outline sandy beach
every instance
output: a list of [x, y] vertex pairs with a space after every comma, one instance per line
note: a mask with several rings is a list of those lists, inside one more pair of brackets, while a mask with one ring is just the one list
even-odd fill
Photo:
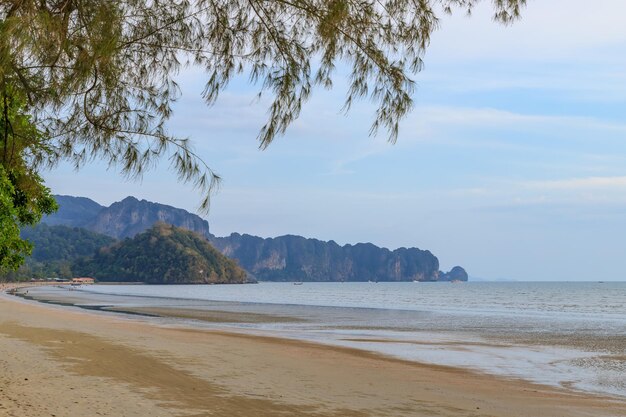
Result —
[[259, 336], [177, 327], [166, 327], [138, 320], [52, 306], [2, 294], [0, 298], [0, 416], [371, 416], [564, 416], [626, 416], [626, 401], [532, 384], [524, 381], [494, 377], [456, 368], [427, 365], [388, 358], [362, 351]]

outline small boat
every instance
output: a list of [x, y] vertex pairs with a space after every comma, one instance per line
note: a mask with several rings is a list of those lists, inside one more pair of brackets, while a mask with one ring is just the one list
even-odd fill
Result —
[[303, 285], [303, 282], [299, 281], [295, 281], [297, 282], [293, 282], [293, 285]]

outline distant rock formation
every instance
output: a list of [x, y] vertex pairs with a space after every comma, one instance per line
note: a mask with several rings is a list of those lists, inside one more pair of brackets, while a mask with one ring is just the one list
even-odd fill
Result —
[[468, 276], [467, 272], [463, 268], [459, 266], [455, 266], [447, 273], [440, 272], [438, 280], [441, 281], [468, 281]]
[[206, 240], [197, 234], [159, 221], [151, 228], [135, 236], [101, 249], [91, 258], [78, 260], [72, 269], [81, 275], [94, 277], [100, 281], [129, 282], [142, 282], [152, 284], [197, 284], [242, 283], [247, 281], [247, 273], [232, 260], [223, 255]]
[[234, 233], [227, 237], [214, 237], [210, 240], [222, 253], [237, 260], [241, 266], [255, 276], [258, 280], [281, 281], [301, 280], [306, 281], [437, 281], [439, 274], [439, 261], [431, 252], [414, 248], [402, 248], [391, 251], [385, 248], [380, 248], [370, 243], [340, 246], [333, 241], [327, 242], [290, 235], [265, 239], [249, 235]]
[[89, 198], [59, 195], [54, 196], [59, 206], [58, 212], [43, 217], [42, 222], [51, 226], [58, 225], [62, 225], [72, 227], [80, 227], [89, 228], [85, 226], [95, 219], [99, 212], [105, 208]]
[[115, 203], [99, 212], [94, 219], [86, 225], [88, 229], [120, 239], [133, 236], [146, 230], [151, 227], [157, 222], [163, 222], [195, 232], [206, 238], [210, 238], [209, 225], [207, 221], [185, 210], [166, 205], [136, 199], [135, 197], [128, 197], [123, 200]]
[[237, 260], [240, 266], [260, 280], [277, 281], [414, 281], [467, 281], [467, 274], [463, 268], [455, 267], [449, 273], [440, 272], [438, 259], [429, 251], [415, 248], [400, 248], [393, 251], [367, 243], [340, 246], [332, 240], [328, 242], [291, 235], [267, 239], [250, 235], [234, 233], [226, 237], [216, 237], [210, 234], [208, 222], [194, 214], [178, 208], [129, 197], [108, 207], [104, 207], [86, 198], [63, 196], [56, 196], [61, 208], [58, 213], [47, 217], [44, 221], [50, 224], [64, 224], [81, 227], [119, 239], [132, 237], [150, 228], [157, 222], [163, 222], [195, 232], [207, 239], [224, 254]]
[[150, 228], [157, 222], [163, 222], [195, 232], [208, 239], [210, 236], [209, 225], [207, 221], [188, 211], [170, 206], [138, 199], [130, 196], [119, 202], [114, 203], [108, 207], [104, 207], [89, 199], [80, 197], [55, 196], [60, 207], [58, 212], [45, 218], [43, 222], [52, 225], [61, 224], [80, 227], [118, 239], [134, 236]]

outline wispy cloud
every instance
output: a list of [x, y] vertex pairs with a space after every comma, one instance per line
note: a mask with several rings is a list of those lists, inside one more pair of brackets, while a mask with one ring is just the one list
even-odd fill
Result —
[[528, 114], [493, 108], [458, 107], [452, 106], [421, 106], [415, 109], [415, 114], [411, 116], [410, 122], [422, 125], [436, 125], [479, 128], [483, 129], [513, 127], [525, 129], [544, 128], [581, 128], [589, 130], [599, 130], [626, 133], [626, 123], [614, 123], [592, 117], [574, 116], [555, 116], [539, 114]]
[[529, 181], [520, 183], [521, 186], [529, 189], [546, 190], [597, 190], [620, 189], [626, 188], [626, 176], [616, 176], [612, 177], [597, 177], [575, 178], [555, 180], [535, 181]]
[[626, 2], [611, 0], [595, 0], [592, 7], [588, 0], [552, 0], [529, 2], [523, 13], [523, 19], [507, 27], [492, 22], [493, 11], [491, 2], [481, 2], [468, 19], [462, 12], [443, 19], [440, 30], [435, 34], [432, 43], [431, 54], [438, 58], [459, 61], [504, 58], [520, 61], [555, 60], [567, 58], [585, 60], [604, 46], [626, 42], [626, 33], [623, 29], [623, 17], [626, 13]]
[[626, 176], [594, 176], [587, 177], [535, 180], [519, 180], [503, 178], [485, 178], [477, 185], [463, 187], [435, 192], [438, 198], [451, 202], [456, 201], [462, 207], [477, 210], [493, 210], [538, 207], [550, 207], [559, 206], [572, 208], [591, 207], [601, 211], [603, 207], [626, 204]]
[[565, 100], [614, 103], [626, 101], [626, 75], [615, 68], [623, 68], [626, 63], [625, 58], [624, 61], [616, 62], [604, 69], [598, 67], [562, 65], [538, 65], [530, 72], [525, 68], [516, 70], [513, 64], [505, 68], [496, 69], [486, 65], [477, 66], [471, 70], [448, 69], [448, 67], [434, 68], [428, 68], [416, 78], [422, 91], [426, 90], [436, 94], [458, 95], [485, 94], [501, 92], [532, 92], [535, 96], [546, 95]]

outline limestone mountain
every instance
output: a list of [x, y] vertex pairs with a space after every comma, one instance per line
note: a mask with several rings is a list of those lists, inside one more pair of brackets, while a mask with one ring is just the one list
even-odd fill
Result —
[[440, 273], [439, 277], [439, 281], [468, 281], [468, 276], [467, 272], [463, 268], [459, 266], [454, 266], [449, 272], [445, 273]]
[[195, 232], [206, 238], [210, 237], [209, 226], [208, 222], [200, 217], [185, 210], [162, 204], [141, 200], [130, 196], [107, 207], [102, 206], [92, 200], [83, 197], [55, 196], [60, 207], [58, 212], [43, 219], [44, 224], [62, 224], [70, 226], [77, 226], [118, 239], [134, 236], [150, 228], [157, 222], [163, 222]]
[[92, 258], [84, 259], [74, 264], [73, 269], [80, 274], [94, 277], [100, 281], [127, 282], [141, 282], [153, 284], [193, 284], [226, 283], [243, 283], [247, 281], [246, 272], [238, 266], [236, 262], [224, 256], [200, 235], [159, 221], [151, 228], [131, 238], [126, 239], [111, 246], [100, 248]]
[[55, 195], [54, 197], [59, 206], [58, 211], [43, 218], [41, 222], [51, 226], [58, 225], [62, 225], [72, 227], [85, 227], [89, 222], [93, 221], [101, 210], [105, 209], [105, 207], [88, 198], [82, 197], [67, 196], [61, 195]]
[[439, 261], [431, 252], [414, 248], [402, 248], [392, 251], [367, 243], [340, 246], [333, 241], [327, 242], [290, 235], [266, 239], [244, 234], [234, 233], [227, 237], [215, 237], [210, 240], [222, 253], [237, 260], [242, 267], [251, 273], [259, 280], [286, 281], [298, 280], [307, 281], [437, 281], [439, 276]]
[[160, 221], [195, 232], [207, 239], [224, 254], [237, 260], [240, 266], [261, 280], [282, 281], [300, 280], [305, 281], [440, 281], [467, 280], [467, 273], [460, 266], [447, 273], [439, 271], [439, 261], [430, 251], [413, 248], [401, 248], [393, 250], [378, 247], [370, 243], [361, 243], [341, 246], [333, 241], [328, 242], [291, 235], [267, 238], [235, 233], [225, 237], [216, 237], [210, 234], [207, 221], [192, 213], [170, 206], [129, 197], [108, 207], [104, 207], [88, 199], [77, 197], [57, 196], [61, 208], [58, 213], [44, 219], [48, 223], [74, 225], [78, 223], [84, 228], [119, 239], [134, 236], [148, 229]]
[[163, 222], [195, 232], [206, 238], [210, 237], [209, 226], [207, 221], [194, 214], [190, 213], [185, 210], [162, 204], [137, 199], [133, 197], [128, 197], [123, 200], [112, 204], [107, 208], [101, 211], [96, 215], [95, 219], [87, 224], [87, 228], [96, 232], [104, 234], [120, 239], [134, 236], [153, 226], [157, 222]]

